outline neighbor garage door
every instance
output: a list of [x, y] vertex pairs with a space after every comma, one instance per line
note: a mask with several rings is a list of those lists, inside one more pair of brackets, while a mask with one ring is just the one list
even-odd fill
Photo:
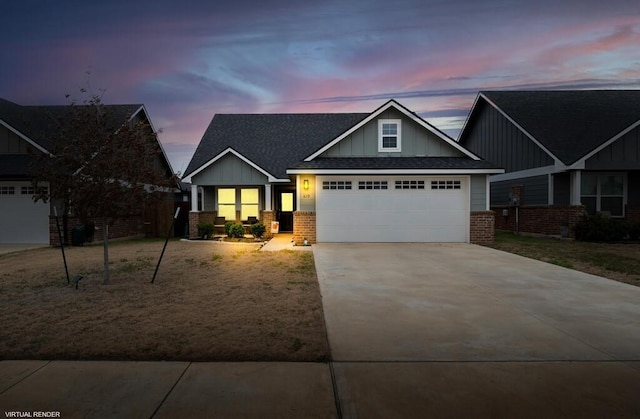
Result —
[[376, 177], [353, 177], [319, 176], [317, 180], [316, 214], [317, 242], [467, 242], [469, 235], [469, 202], [468, 177], [398, 177], [394, 176]]
[[40, 201], [35, 204], [32, 198], [33, 192], [30, 182], [0, 182], [0, 243], [22, 243], [45, 244], [49, 244], [49, 204], [44, 204]]

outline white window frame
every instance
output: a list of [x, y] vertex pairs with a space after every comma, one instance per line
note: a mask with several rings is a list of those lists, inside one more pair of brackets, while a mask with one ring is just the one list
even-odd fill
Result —
[[[401, 119], [378, 119], [378, 152], [401, 152]], [[383, 147], [383, 137], [393, 137], [393, 135], [383, 135], [383, 128], [384, 124], [396, 124], [397, 130], [395, 137], [396, 139], [396, 147]]]

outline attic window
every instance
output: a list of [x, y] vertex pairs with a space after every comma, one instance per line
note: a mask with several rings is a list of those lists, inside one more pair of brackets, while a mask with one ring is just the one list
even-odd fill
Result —
[[378, 148], [379, 152], [401, 152], [401, 119], [379, 119], [378, 124], [379, 131]]

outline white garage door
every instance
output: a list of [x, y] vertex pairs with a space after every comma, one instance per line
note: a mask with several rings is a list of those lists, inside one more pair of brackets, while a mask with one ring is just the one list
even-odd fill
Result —
[[41, 202], [34, 203], [32, 198], [33, 194], [33, 190], [29, 182], [0, 182], [0, 243], [14, 243], [49, 244], [49, 205]]
[[316, 222], [318, 242], [469, 242], [469, 202], [468, 177], [398, 177], [394, 176], [376, 177], [352, 177], [322, 176], [317, 178]]

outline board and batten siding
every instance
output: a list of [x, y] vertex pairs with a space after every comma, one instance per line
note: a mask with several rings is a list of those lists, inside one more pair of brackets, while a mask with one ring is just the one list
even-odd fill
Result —
[[491, 183], [491, 206], [500, 206], [509, 205], [509, 194], [513, 186], [524, 186], [524, 195], [522, 205], [549, 205], [548, 197], [549, 193], [548, 182], [548, 175], [541, 175], [532, 177], [522, 178], [514, 180], [500, 181]]
[[[321, 155], [321, 157], [413, 157], [417, 156], [440, 157], [460, 157], [464, 155], [449, 145], [436, 135], [432, 133], [405, 116], [400, 112], [394, 109], [389, 109], [373, 120], [343, 139]], [[378, 152], [378, 119], [401, 119], [401, 152]]]
[[192, 177], [192, 183], [198, 185], [234, 186], [243, 185], [263, 185], [269, 182], [267, 176], [257, 170], [236, 156], [231, 154], [227, 154], [219, 159], [201, 172]]
[[470, 211], [486, 211], [486, 196], [487, 198], [486, 189], [487, 183], [486, 181], [487, 175], [472, 175], [470, 178]]
[[640, 126], [627, 133], [585, 161], [585, 170], [609, 170], [613, 171], [620, 170], [636, 170], [640, 169]]
[[13, 132], [4, 126], [0, 124], [0, 154], [28, 154], [28, 148], [27, 150], [28, 143]]
[[497, 110], [486, 103], [482, 103], [460, 139], [460, 143], [465, 147], [482, 158], [504, 168], [506, 173], [547, 166], [554, 164], [554, 160]]

